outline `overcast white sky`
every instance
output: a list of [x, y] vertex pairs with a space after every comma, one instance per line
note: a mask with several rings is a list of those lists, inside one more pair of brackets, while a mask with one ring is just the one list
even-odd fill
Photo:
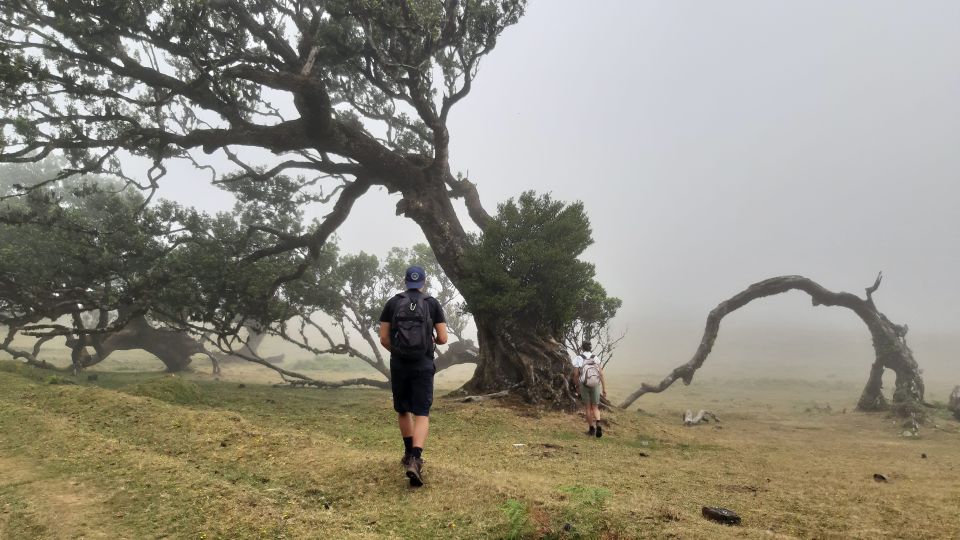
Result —
[[[938, 380], [960, 382], [960, 254], [958, 248], [960, 177], [960, 3], [953, 1], [759, 1], [683, 2], [534, 0], [521, 24], [509, 29], [483, 65], [471, 95], [452, 111], [452, 164], [477, 182], [487, 208], [526, 189], [552, 192], [558, 199], [583, 200], [594, 224], [595, 245], [587, 252], [608, 292], [625, 300], [616, 326], [630, 329], [620, 356], [623, 364], [654, 370], [686, 361], [699, 341], [704, 317], [714, 305], [756, 281], [781, 274], [803, 274], [831, 289], [862, 293], [881, 269], [886, 276], [875, 300], [893, 321], [908, 324], [918, 361]], [[813, 308], [801, 292], [755, 303], [727, 318], [712, 362], [720, 367], [750, 355], [803, 362], [850, 363], [865, 377], [872, 355], [866, 328], [842, 308]], [[423, 240], [418, 227], [393, 215], [393, 199], [377, 192], [359, 202], [340, 234], [345, 250], [377, 252]], [[175, 182], [164, 195], [209, 208], [222, 207], [222, 195], [186, 187], [193, 182]]]

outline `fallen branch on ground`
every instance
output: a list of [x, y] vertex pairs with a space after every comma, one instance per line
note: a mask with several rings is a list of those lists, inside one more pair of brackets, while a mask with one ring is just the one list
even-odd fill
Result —
[[483, 395], [478, 395], [468, 396], [463, 399], [462, 398], [462, 402], [467, 403], [477, 402], [490, 399], [494, 399], [507, 396], [510, 392], [510, 390], [503, 390], [495, 393]]
[[720, 422], [719, 418], [714, 414], [705, 410], [700, 410], [695, 416], [691, 410], [687, 410], [683, 417], [683, 422], [685, 426], [695, 425], [709, 422], [711, 418], [716, 423]]

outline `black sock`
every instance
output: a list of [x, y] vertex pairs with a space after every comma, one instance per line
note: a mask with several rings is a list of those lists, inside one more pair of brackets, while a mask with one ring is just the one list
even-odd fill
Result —
[[405, 449], [405, 454], [411, 454], [413, 450], [413, 438], [411, 437], [403, 437], [403, 441]]
[[423, 448], [417, 447], [413, 447], [411, 452], [415, 458], [421, 458], [422, 454]]

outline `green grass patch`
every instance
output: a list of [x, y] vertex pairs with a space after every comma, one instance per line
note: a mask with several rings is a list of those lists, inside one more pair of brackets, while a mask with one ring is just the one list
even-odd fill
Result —
[[[51, 372], [0, 362], [0, 537], [56, 538], [77, 536], [61, 526], [69, 513], [82, 537], [181, 538], [299, 538], [334, 531], [338, 538], [686, 538], [763, 537], [768, 531], [793, 537], [913, 537], [919, 529], [931, 537], [956, 537], [954, 469], [960, 461], [960, 429], [955, 421], [943, 421], [938, 429], [922, 428], [923, 440], [904, 440], [886, 414], [804, 415], [788, 404], [801, 399], [818, 399], [815, 386], [780, 396], [773, 411], [744, 400], [712, 407], [724, 419], [723, 428], [681, 426], [676, 411], [688, 406], [683, 395], [664, 394], [647, 403], [648, 415], [611, 410], [603, 439], [585, 437], [579, 416], [495, 403], [464, 404], [437, 396], [426, 451], [425, 488], [411, 490], [399, 464], [402, 447], [388, 391], [368, 389], [294, 389], [214, 380], [203, 373], [172, 377], [151, 373], [101, 372], [94, 382], [81, 376], [75, 385], [47, 384]], [[702, 519], [698, 509], [704, 504], [725, 506], [741, 512], [745, 525], [732, 530]], [[873, 472], [888, 474], [889, 483], [874, 483]], [[731, 395], [735, 387], [723, 384], [722, 395]], [[29, 474], [15, 474], [26, 463]]]
[[509, 499], [505, 501], [501, 507], [507, 519], [508, 527], [504, 538], [508, 540], [517, 540], [528, 537], [533, 533], [534, 527], [526, 504], [516, 499]]
[[30, 511], [24, 499], [18, 496], [16, 492], [9, 488], [0, 488], [0, 521], [3, 525], [0, 532], [6, 532], [9, 536], [4, 537], [10, 540], [33, 540], [39, 538], [46, 538], [50, 536], [47, 526], [41, 522], [42, 517]]
[[559, 491], [567, 496], [568, 504], [562, 516], [565, 522], [559, 529], [565, 533], [565, 537], [581, 539], [598, 538], [607, 528], [607, 524], [604, 519], [604, 512], [607, 500], [611, 494], [611, 490], [604, 488], [577, 484], [573, 485], [560, 487]]
[[203, 396], [199, 385], [181, 376], [167, 375], [137, 384], [130, 390], [131, 394], [148, 397], [171, 403], [183, 405], [195, 405], [200, 403]]

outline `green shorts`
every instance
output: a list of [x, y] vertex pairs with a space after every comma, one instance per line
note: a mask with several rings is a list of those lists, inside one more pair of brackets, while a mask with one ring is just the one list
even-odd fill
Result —
[[584, 404], [600, 404], [600, 384], [592, 388], [588, 387], [582, 383], [580, 383], [580, 393]]

